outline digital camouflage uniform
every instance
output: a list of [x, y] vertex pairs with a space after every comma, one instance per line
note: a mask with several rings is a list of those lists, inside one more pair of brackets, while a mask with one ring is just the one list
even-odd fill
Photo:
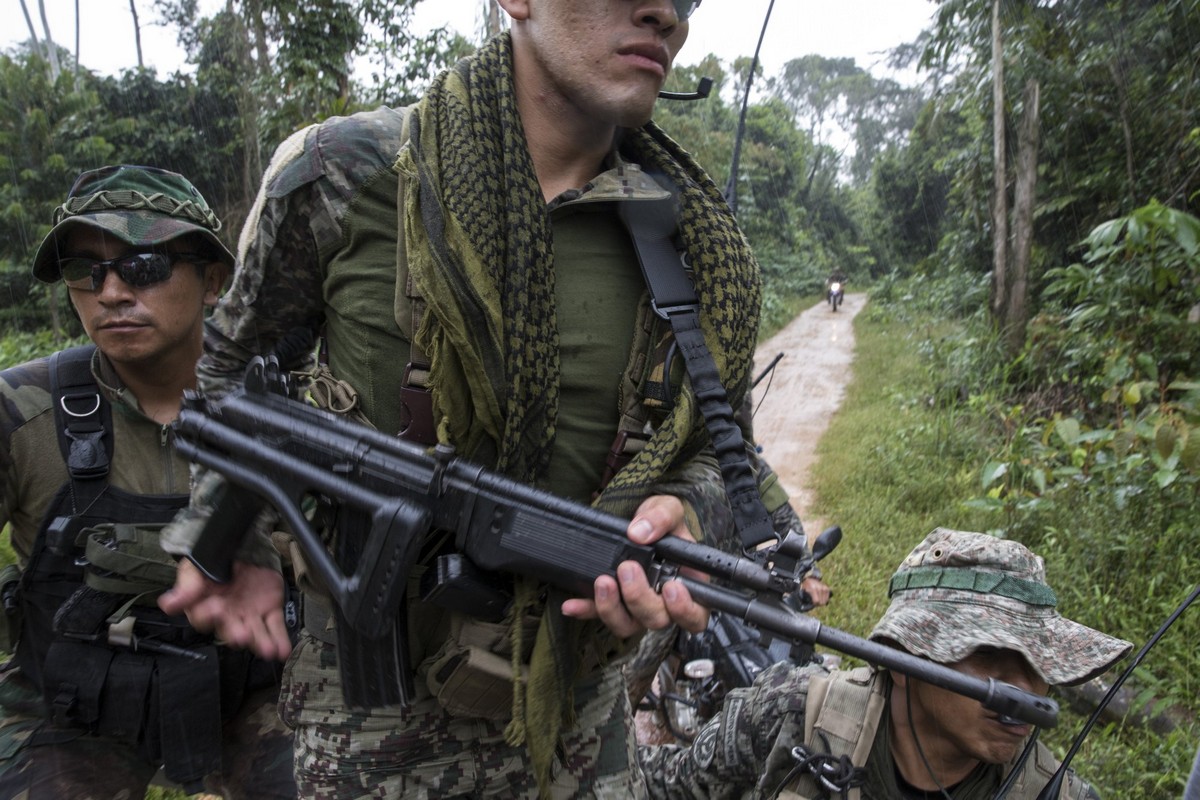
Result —
[[[134, 744], [52, 723], [41, 691], [12, 659], [4, 665], [0, 683], [0, 796], [7, 798], [83, 798], [103, 800], [141, 797], [161, 765], [145, 761]], [[41, 529], [56, 512], [56, 497], [69, 480], [55, 428], [48, 357], [0, 371], [0, 524], [9, 524], [10, 539], [21, 569], [28, 567]], [[167, 172], [138, 183], [150, 172], [137, 167], [112, 183], [90, 173], [83, 192], [69, 198], [34, 262], [37, 277], [49, 281], [58, 280], [57, 241], [71, 225], [92, 225], [133, 243], [151, 245], [188, 232], [200, 232], [220, 246], [210, 230], [219, 225], [197, 192], [179, 176]], [[278, 676], [271, 666], [258, 662], [248, 694], [226, 710], [220, 742], [223, 772], [204, 779], [205, 790], [232, 798], [284, 798], [296, 796], [290, 768], [291, 736], [277, 716]], [[113, 453], [104, 494], [154, 503], [186, 502], [189, 485], [189, 464], [175, 454], [168, 429], [141, 413], [136, 397], [123, 386], [109, 360], [95, 350], [90, 367], [98, 388], [110, 405]], [[151, 697], [135, 696], [125, 702], [139, 710], [154, 702]], [[190, 205], [195, 214], [168, 212]], [[246, 661], [241, 653], [230, 655], [230, 663]], [[93, 191], [101, 184], [111, 191]]]
[[[731, 691], [720, 714], [709, 721], [691, 746], [648, 746], [638, 749], [651, 798], [689, 798], [837, 798], [817, 788], [810, 777], [795, 775], [799, 756], [827, 753], [834, 759], [870, 743], [852, 762], [862, 771], [863, 784], [848, 791], [850, 800], [895, 800], [906, 796], [898, 784], [890, 747], [889, 702], [890, 674], [867, 667], [833, 673], [818, 665], [795, 667], [779, 664], [760, 675], [752, 687]], [[1018, 543], [974, 533], [937, 529], [912, 551], [891, 581], [892, 603], [870, 637], [899, 643], [905, 650], [940, 663], [953, 664], [985, 646], [1018, 651], [1049, 685], [1079, 683], [1103, 673], [1132, 646], [1061, 617], [1054, 609], [1054, 594], [1045, 583], [1043, 561]], [[1059, 765], [1049, 750], [1038, 741], [1008, 797], [1035, 799]], [[954, 800], [990, 800], [1014, 766], [982, 763], [949, 793]], [[1058, 797], [1090, 800], [1098, 795], [1071, 772]], [[826, 693], [811, 695], [809, 690], [819, 684]]]
[[[398, 399], [412, 334], [411, 266], [422, 219], [406, 218], [399, 208], [416, 189], [417, 170], [407, 163], [405, 111], [381, 110], [326, 121], [292, 137], [277, 150], [243, 235], [233, 287], [212, 318], [216, 330], [198, 367], [203, 390], [220, 393], [240, 379], [247, 361], [298, 327], [323, 333], [333, 374], [356, 389], [364, 416], [379, 429], [393, 434], [402, 428]], [[506, 239], [552, 227], [561, 330], [562, 377], [532, 378], [529, 408], [510, 402], [501, 415], [534, 414], [560, 388], [557, 439], [534, 420], [520, 439], [554, 444], [537, 485], [584, 502], [598, 485], [608, 447], [616, 432], [625, 392], [644, 396], [643, 386], [662, 327], [654, 321], [629, 237], [617, 220], [613, 204], [668, 195], [637, 166], [614, 152], [605, 173], [545, 205], [528, 163], [522, 163], [523, 198], [535, 197], [536, 207], [526, 220], [495, 218], [485, 203], [474, 209], [477, 185], [512, 179], [512, 167], [472, 160], [512, 155], [529, 162], [524, 140], [483, 139], [484, 155], [467, 149], [447, 162], [465, 168], [444, 191], [445, 210], [466, 226], [494, 225], [496, 236], [470, 240], [464, 247], [500, 248]], [[321, 798], [536, 797], [535, 759], [512, 733], [514, 722], [503, 699], [492, 717], [452, 709], [456, 697], [437, 698], [435, 662], [461, 626], [483, 636], [474, 622], [418, 601], [409, 603], [410, 651], [417, 669], [416, 696], [408, 708], [347, 709], [341, 697], [328, 603], [315, 591], [306, 593], [305, 634], [286, 668], [282, 715], [297, 731], [296, 773], [302, 794]], [[644, 794], [636, 759], [630, 708], [618, 664], [631, 643], [615, 642], [599, 625], [582, 626], [572, 695], [573, 711], [558, 738], [547, 792], [555, 797], [638, 797]], [[435, 355], [432, 383], [439, 437], [450, 440], [462, 455], [515, 476], [537, 471], [515, 461], [505, 462], [507, 432], [484, 429], [493, 410], [467, 363], [482, 351], [445, 348], [442, 363], [462, 368], [440, 385]], [[673, 494], [684, 499], [690, 528], [702, 536], [726, 536], [731, 515], [710, 446], [683, 450], [641, 494]], [[740, 321], [744, 350], [727, 353], [741, 391], [747, 383], [757, 305], [757, 268], [747, 251], [735, 265], [743, 280], [724, 297]], [[169, 550], [186, 553], [218, 482], [206, 474], [193, 492], [192, 517], [171, 527]], [[510, 41], [501, 35], [459, 68], [459, 74], [477, 68], [502, 72]], [[715, 223], [740, 249], [745, 243], [710, 180], [703, 190], [721, 219]], [[246, 541], [237, 558], [268, 565], [271, 553], [262, 537]], [[508, 625], [502, 625], [487, 651], [511, 660]], [[520, 325], [528, 314], [533, 337], [544, 305], [506, 316], [503, 324]], [[518, 331], [495, 354], [501, 361], [526, 343]], [[469, 85], [475, 102], [495, 84], [476, 75]], [[531, 303], [545, 303], [547, 285], [530, 286]], [[424, 320], [446, 328], [449, 321], [431, 311]], [[542, 627], [558, 599], [550, 599], [540, 611]], [[433, 234], [422, 246], [438, 251], [445, 243]], [[558, 361], [549, 351], [534, 370]], [[447, 104], [447, 114], [463, 110], [456, 99]], [[422, 291], [420, 299], [433, 305], [441, 299]], [[524, 736], [542, 734], [530, 720]], [[697, 429], [698, 417], [682, 420]], [[542, 256], [533, 248], [529, 264]]]

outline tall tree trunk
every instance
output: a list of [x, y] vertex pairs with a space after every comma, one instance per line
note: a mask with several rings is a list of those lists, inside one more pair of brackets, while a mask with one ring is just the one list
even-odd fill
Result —
[[1008, 286], [1007, 262], [1008, 242], [1007, 166], [1006, 159], [1004, 69], [1003, 60], [1003, 38], [1000, 22], [1000, 0], [992, 0], [992, 45], [994, 165], [993, 232], [993, 277], [991, 310], [994, 320], [1003, 326]]
[[1024, 345], [1028, 318], [1028, 297], [1029, 271], [1033, 241], [1033, 215], [1036, 191], [1040, 120], [1040, 87], [1036, 78], [1029, 78], [1024, 88], [1022, 117], [1018, 134], [1013, 215], [1013, 243], [1011, 284], [1005, 321], [1004, 338], [1006, 349], [1010, 356], [1015, 356]]
[[[265, 25], [262, 19], [261, 2], [257, 0], [248, 0], [243, 9], [254, 26], [254, 36], [252, 41], [251, 30], [246, 24], [245, 17], [235, 16], [240, 40], [235, 44], [237, 61], [242, 65], [243, 75], [256, 77], [242, 82], [237, 99], [237, 106], [241, 122], [243, 145], [242, 171], [242, 216], [251, 208], [263, 172], [259, 142], [260, 132], [259, 117], [261, 106], [257, 89], [265, 83], [261, 79], [268, 71]], [[233, 14], [233, 0], [227, 0], [227, 10]], [[252, 49], [258, 53], [257, 65], [251, 55]]]
[[139, 69], [144, 68], [144, 63], [140, 32], [140, 27], [137, 9], [136, 10], [135, 0], [129, 0], [129, 3], [133, 24], [137, 57], [137, 62]]
[[75, 12], [75, 37], [74, 60], [75, 61], [74, 70], [75, 75], [78, 75], [80, 68], [80, 46], [81, 36], [80, 13], [80, 0], [75, 0], [74, 8]]
[[501, 32], [499, 4], [497, 0], [487, 0], [487, 12], [486, 39]]
[[47, 297], [50, 316], [51, 330], [52, 339], [57, 344], [61, 342], [64, 338], [58, 307], [59, 287], [62, 282], [56, 282], [47, 286]]
[[51, 79], [56, 82], [61, 70], [58, 57], [57, 46], [54, 42], [51, 33], [45, 8], [45, 0], [39, 0], [39, 8], [44, 34], [45, 47], [47, 58], [51, 71]]
[[38, 35], [27, 6], [26, 0], [19, 0], [27, 25], [35, 51], [41, 48], [40, 39]]

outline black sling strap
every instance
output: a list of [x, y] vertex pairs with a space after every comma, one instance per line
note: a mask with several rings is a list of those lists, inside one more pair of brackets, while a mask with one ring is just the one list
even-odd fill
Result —
[[58, 443], [71, 480], [74, 513], [80, 513], [87, 509], [106, 488], [113, 447], [111, 428], [111, 407], [101, 394], [91, 370], [92, 357], [96, 349], [94, 345], [82, 345], [54, 353], [50, 358], [49, 369]]
[[657, 201], [629, 201], [617, 203], [620, 217], [630, 232], [655, 313], [671, 325], [715, 450], [737, 531], [747, 552], [763, 542], [777, 538], [745, 453], [745, 444], [714, 361], [706, 345], [699, 318], [699, 302], [673, 240], [676, 227], [674, 199]]

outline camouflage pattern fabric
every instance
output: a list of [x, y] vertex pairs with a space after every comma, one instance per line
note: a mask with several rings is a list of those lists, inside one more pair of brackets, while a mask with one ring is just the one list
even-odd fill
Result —
[[[143, 797], [159, 769], [139, 757], [135, 748], [108, 738], [88, 735], [76, 728], [56, 728], [44, 718], [44, 705], [40, 693], [14, 669], [0, 676], [0, 797], [13, 800], [125, 800]], [[247, 696], [238, 713], [223, 729], [222, 747], [223, 773], [206, 776], [204, 791], [231, 800], [284, 800], [297, 797], [293, 782], [291, 733], [280, 723], [277, 712], [278, 691], [271, 687]]]
[[[391, 707], [357, 711], [344, 708], [335, 647], [304, 633], [287, 666], [280, 704], [280, 716], [296, 729], [296, 775], [300, 796], [317, 800], [348, 800], [367, 797], [377, 800], [431, 800], [435, 798], [539, 798], [538, 788], [526, 748], [505, 743], [505, 720], [451, 717], [428, 695], [406, 709]], [[576, 723], [564, 736], [553, 769], [549, 800], [594, 798], [620, 800], [645, 797], [645, 789], [636, 766], [635, 744], [627, 720], [629, 710], [619, 672], [610, 670], [576, 685]]]
[[198, 190], [183, 175], [151, 167], [116, 165], [84, 172], [77, 178], [66, 200], [54, 213], [52, 230], [46, 236], [35, 254], [33, 272], [40, 281], [53, 282], [59, 280], [58, 255], [62, 240], [71, 229], [84, 226], [117, 236], [130, 244], [154, 246], [186, 234], [199, 234], [213, 249], [214, 257], [232, 267], [233, 256], [216, 235], [222, 224]]
[[[638, 747], [649, 797], [664, 800], [734, 800], [764, 800], [778, 796], [795, 800], [800, 796], [787, 790], [785, 782], [795, 763], [791, 748], [804, 743], [808, 683], [812, 676], [832, 674], [819, 665], [793, 667], [780, 663], [761, 674], [752, 687], [735, 690], [728, 695], [721, 713], [708, 722], [690, 746], [667, 745]], [[888, 717], [884, 710], [866, 766], [867, 782], [862, 788], [861, 800], [893, 800], [904, 796], [897, 784], [888, 743]], [[982, 764], [951, 792], [954, 800], [991, 800], [1012, 766]], [[1058, 764], [1042, 743], [1037, 743], [1035, 753], [1026, 764], [1026, 775], [1020, 786], [1007, 796], [1012, 800], [1034, 800]], [[1060, 799], [1097, 800], [1098, 796], [1089, 785], [1070, 773]], [[891, 681], [886, 672], [876, 672], [872, 679]]]
[[983, 534], [939, 528], [932, 532], [908, 555], [890, 581], [890, 605], [870, 635], [872, 639], [889, 639], [909, 652], [945, 664], [958, 662], [984, 645], [1020, 652], [1049, 685], [1075, 685], [1100, 675], [1131, 650], [1133, 645], [1065, 618], [1055, 609], [1056, 596], [1046, 583], [1044, 561], [1020, 543]]

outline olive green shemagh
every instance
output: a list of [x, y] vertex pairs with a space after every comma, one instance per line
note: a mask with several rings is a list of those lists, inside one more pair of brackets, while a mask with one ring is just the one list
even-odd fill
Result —
[[[410, 144], [401, 151], [396, 167], [408, 176], [401, 199], [406, 257], [413, 280], [430, 308], [415, 339], [431, 360], [431, 384], [441, 440], [453, 443], [462, 452], [477, 452], [485, 441], [497, 455], [497, 470], [535, 484], [546, 470], [554, 440], [558, 400], [559, 362], [550, 222], [515, 104], [510, 37], [505, 33], [437, 79], [412, 116]], [[694, 160], [651, 123], [641, 129], [623, 131], [621, 154], [678, 190], [681, 235], [692, 266], [706, 340], [726, 387], [744, 388], [752, 361], [760, 296], [758, 267], [718, 189]], [[517, 682], [509, 741], [525, 743], [543, 789], [564, 722], [569, 723], [572, 684], [583, 637], [604, 635], [595, 626], [563, 619], [553, 594], [547, 603], [531, 659], [527, 691]], [[611, 482], [599, 504], [612, 513], [627, 517], [683, 453], [698, 451], [707, 437], [690, 388], [685, 388], [673, 411], [643, 451]], [[538, 587], [520, 585], [517, 599], [533, 602]]]
[[937, 528], [912, 551], [892, 577], [889, 589], [891, 604], [870, 635], [872, 639], [890, 639], [912, 653], [943, 664], [957, 663], [981, 646], [995, 647], [1020, 652], [1043, 680], [1052, 685], [1077, 685], [1103, 673], [1132, 648], [1131, 644], [1065, 618], [1056, 610], [1056, 595], [1045, 580], [1044, 560], [1017, 542], [983, 534]]
[[63, 239], [73, 229], [84, 226], [102, 230], [134, 246], [155, 246], [186, 234], [198, 234], [210, 243], [217, 258], [232, 268], [234, 257], [217, 236], [222, 224], [198, 190], [182, 175], [157, 168], [126, 165], [114, 165], [82, 173], [75, 181], [65, 202], [55, 210], [52, 229], [42, 242], [34, 258], [33, 275], [40, 280], [51, 284], [61, 277], [58, 264]]

